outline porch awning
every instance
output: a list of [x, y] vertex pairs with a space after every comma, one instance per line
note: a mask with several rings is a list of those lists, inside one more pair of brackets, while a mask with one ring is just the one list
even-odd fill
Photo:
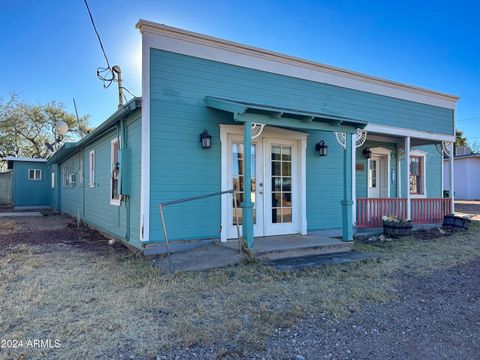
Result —
[[362, 129], [367, 125], [366, 121], [321, 113], [313, 112], [262, 104], [257, 104], [240, 101], [206, 96], [206, 105], [211, 108], [232, 113], [235, 121], [244, 122], [248, 121], [258, 123], [275, 126], [303, 129], [346, 132], [353, 133], [359, 128]]

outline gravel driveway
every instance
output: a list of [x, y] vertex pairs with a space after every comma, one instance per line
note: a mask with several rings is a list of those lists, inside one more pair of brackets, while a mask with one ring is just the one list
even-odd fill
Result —
[[303, 322], [293, 329], [281, 330], [274, 339], [270, 341], [270, 357], [281, 355], [290, 358], [323, 359], [479, 359], [480, 355], [480, 283], [480, 259], [471, 263], [436, 272], [433, 276], [412, 278], [403, 277], [403, 284], [399, 292], [400, 300], [382, 305], [368, 305], [345, 320], [330, 324], [323, 319], [313, 318]]

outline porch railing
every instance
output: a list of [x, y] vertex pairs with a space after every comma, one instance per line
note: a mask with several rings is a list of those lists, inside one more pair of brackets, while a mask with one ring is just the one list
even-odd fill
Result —
[[357, 198], [357, 227], [382, 227], [382, 217], [393, 215], [402, 218], [407, 218], [407, 199], [401, 198]]
[[[407, 198], [358, 198], [356, 202], [357, 227], [382, 227], [382, 216], [395, 216], [399, 218], [407, 218]], [[450, 214], [451, 199], [447, 198], [421, 199], [411, 199], [411, 214], [412, 222], [417, 223], [442, 223], [444, 215]]]
[[444, 216], [450, 214], [451, 204], [451, 198], [423, 199], [417, 199], [411, 199], [411, 212], [412, 222], [417, 223], [439, 223], [443, 222]]

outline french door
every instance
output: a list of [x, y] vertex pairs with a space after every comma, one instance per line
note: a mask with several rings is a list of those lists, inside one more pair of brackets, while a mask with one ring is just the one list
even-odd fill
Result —
[[[243, 137], [239, 136], [228, 136], [228, 165], [227, 174], [230, 185], [236, 192], [236, 197], [228, 207], [228, 229], [227, 238], [233, 238], [237, 237], [236, 220], [237, 215], [240, 226], [242, 222], [242, 210], [240, 206], [246, 196], [250, 196], [253, 203], [254, 236], [264, 236], [297, 233], [301, 230], [299, 224], [301, 211], [298, 201], [298, 177], [297, 142], [293, 141], [267, 138], [257, 138], [252, 141], [251, 176], [252, 188], [250, 194], [245, 191], [243, 171], [244, 153]], [[237, 204], [237, 210], [235, 213], [235, 199]]]

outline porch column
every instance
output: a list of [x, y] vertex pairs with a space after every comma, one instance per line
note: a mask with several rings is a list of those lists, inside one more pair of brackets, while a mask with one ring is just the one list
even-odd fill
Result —
[[404, 150], [405, 155], [404, 176], [405, 189], [407, 201], [407, 220], [411, 220], [411, 207], [410, 186], [410, 137], [406, 136], [404, 145], [405, 151]]
[[251, 164], [252, 128], [252, 122], [244, 122], [244, 161], [243, 163], [244, 167], [243, 171], [244, 177], [244, 200], [241, 205], [242, 209], [242, 230], [243, 238], [246, 242], [248, 249], [253, 249], [254, 245], [253, 228], [253, 204], [251, 200]]
[[451, 214], [455, 213], [454, 212], [454, 155], [454, 143], [452, 142], [450, 146], [449, 168], [449, 196], [451, 200], [450, 209]]
[[355, 225], [356, 223], [356, 171], [356, 134], [352, 134], [351, 136], [352, 138], [352, 142], [351, 146], [352, 150], [352, 200], [353, 202], [352, 207], [353, 207], [352, 224]]
[[347, 134], [346, 139], [346, 147], [344, 151], [344, 159], [343, 163], [344, 175], [344, 195], [342, 203], [342, 217], [343, 227], [342, 225], [343, 239], [345, 241], [353, 241], [353, 225], [352, 221], [353, 217], [353, 210], [352, 187], [352, 152], [352, 136], [349, 134]]

